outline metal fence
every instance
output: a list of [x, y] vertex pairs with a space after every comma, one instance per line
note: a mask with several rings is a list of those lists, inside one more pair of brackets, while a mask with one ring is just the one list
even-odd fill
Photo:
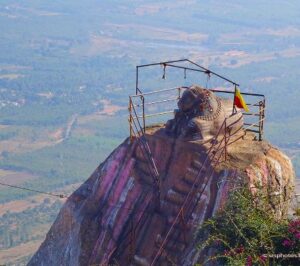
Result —
[[[264, 127], [266, 104], [265, 96], [263, 94], [249, 93], [241, 93], [246, 102], [247, 105], [249, 109], [249, 112], [242, 111], [242, 112], [244, 119], [244, 130], [247, 131], [252, 132], [258, 135], [258, 139], [261, 141], [263, 139]], [[222, 90], [212, 89], [210, 90], [222, 97], [230, 96], [230, 100], [234, 98], [235, 92], [233, 91], [228, 91]]]
[[[144, 133], [146, 133], [147, 128], [160, 123], [165, 123], [167, 119], [170, 119], [174, 117], [174, 111], [177, 107], [177, 101], [181, 98], [183, 91], [188, 90], [188, 87], [177, 87], [174, 88], [159, 90], [143, 93], [139, 93], [136, 95], [129, 96], [129, 127], [131, 140], [134, 136], [133, 131], [135, 122], [139, 123]], [[257, 134], [258, 141], [263, 139], [266, 104], [265, 96], [261, 94], [249, 93], [241, 93], [245, 99], [248, 107], [250, 111], [248, 112], [242, 111], [244, 122], [244, 130], [250, 132]], [[221, 97], [229, 98], [233, 100], [235, 92], [231, 91], [212, 89], [210, 90]]]

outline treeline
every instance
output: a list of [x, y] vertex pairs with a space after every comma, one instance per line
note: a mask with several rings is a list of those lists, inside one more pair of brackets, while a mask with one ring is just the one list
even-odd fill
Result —
[[39, 240], [44, 237], [50, 226], [53, 222], [57, 215], [62, 205], [60, 201], [56, 200], [53, 204], [46, 198], [43, 203], [33, 208], [29, 208], [24, 211], [15, 213], [11, 212], [7, 212], [0, 217], [0, 249], [6, 249], [17, 246], [24, 243], [34, 240]]

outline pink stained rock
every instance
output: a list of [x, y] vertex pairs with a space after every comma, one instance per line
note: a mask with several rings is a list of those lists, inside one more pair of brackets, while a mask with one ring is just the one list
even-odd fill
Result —
[[[165, 135], [158, 128], [148, 131], [147, 138], [151, 149], [158, 166], [161, 180], [161, 210], [157, 210], [152, 206], [153, 198], [153, 189], [152, 184], [147, 183], [147, 174], [142, 166], [144, 162], [136, 143], [132, 144], [127, 140], [122, 144], [100, 165], [86, 182], [71, 196], [63, 207], [44, 241], [28, 265], [100, 265], [116, 261], [121, 265], [149, 265], [153, 259], [161, 242], [175, 217], [178, 209], [189, 190], [189, 181], [196, 166], [195, 161], [204, 162], [208, 146], [195, 142], [185, 142], [180, 140], [172, 139]], [[291, 196], [294, 176], [292, 165], [288, 157], [265, 141], [253, 141], [253, 135], [249, 134], [229, 147], [229, 158], [227, 162], [218, 165], [205, 188], [205, 176], [201, 177], [200, 187], [204, 189], [197, 205], [187, 224], [187, 245], [183, 241], [183, 232], [181, 228], [173, 232], [180, 235], [167, 245], [168, 259], [164, 256], [157, 262], [167, 266], [170, 259], [181, 265], [192, 265], [198, 261], [201, 256], [193, 243], [193, 235], [197, 227], [214, 214], [226, 201], [228, 194], [236, 181], [241, 180], [248, 182], [249, 188], [257, 183], [261, 183], [268, 193], [285, 192], [279, 195], [281, 199], [274, 211], [278, 217], [286, 214], [288, 200]], [[135, 225], [142, 218], [142, 224], [135, 233], [134, 244], [130, 240], [130, 228]]]

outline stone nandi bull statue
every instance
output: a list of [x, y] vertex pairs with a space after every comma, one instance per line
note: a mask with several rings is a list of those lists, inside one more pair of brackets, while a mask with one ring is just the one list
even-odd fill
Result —
[[[168, 134], [179, 138], [197, 140], [208, 140], [217, 134], [224, 121], [224, 119], [230, 117], [232, 113], [232, 100], [224, 99], [217, 97], [212, 91], [193, 85], [189, 89], [185, 90], [178, 102], [178, 109], [175, 110], [175, 115], [174, 119], [170, 120], [166, 123], [166, 129]], [[233, 127], [241, 127], [243, 123], [243, 119], [242, 119]], [[235, 119], [238, 119], [242, 114], [235, 115]]]

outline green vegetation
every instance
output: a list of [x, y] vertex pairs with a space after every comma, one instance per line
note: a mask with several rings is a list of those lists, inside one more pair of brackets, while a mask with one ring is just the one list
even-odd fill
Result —
[[0, 141], [8, 140], [16, 136], [17, 134], [17, 132], [13, 130], [9, 130], [11, 129], [7, 130], [2, 130], [0, 133]]
[[12, 212], [7, 212], [0, 217], [0, 248], [3, 249], [14, 247], [26, 242], [43, 238], [48, 229], [49, 225], [52, 224], [56, 216], [62, 205], [60, 201], [56, 201], [53, 203], [46, 199], [43, 203], [34, 208], [30, 208], [24, 211], [16, 213]]
[[255, 198], [250, 192], [248, 188], [239, 188], [232, 193], [229, 200], [223, 208], [212, 218], [206, 221], [199, 231], [197, 237], [199, 244], [201, 250], [212, 248], [214, 254], [206, 260], [215, 260], [219, 262], [223, 265], [269, 265], [272, 261], [272, 265], [298, 265], [298, 258], [293, 259], [273, 258], [268, 257], [274, 254], [298, 254], [300, 250], [300, 219], [291, 220], [285, 219], [278, 220], [270, 209], [269, 201], [261, 194], [257, 194]]
[[[127, 126], [125, 117], [121, 115], [121, 121], [112, 121], [112, 119], [104, 118], [96, 124], [86, 124], [84, 128], [97, 132], [93, 135], [75, 134], [63, 142], [54, 146], [41, 149], [34, 151], [21, 154], [7, 154], [0, 162], [0, 168], [19, 171], [24, 171], [34, 173], [40, 176], [39, 180], [34, 180], [23, 183], [24, 187], [46, 191], [51, 191], [62, 187], [68, 185], [84, 181], [103, 160], [107, 157], [114, 147], [118, 146], [125, 137], [127, 130]], [[0, 203], [10, 201], [16, 199], [20, 199], [33, 194], [32, 192], [26, 192], [13, 189], [0, 189]], [[118, 130], [114, 130], [117, 126], [118, 123]]]

